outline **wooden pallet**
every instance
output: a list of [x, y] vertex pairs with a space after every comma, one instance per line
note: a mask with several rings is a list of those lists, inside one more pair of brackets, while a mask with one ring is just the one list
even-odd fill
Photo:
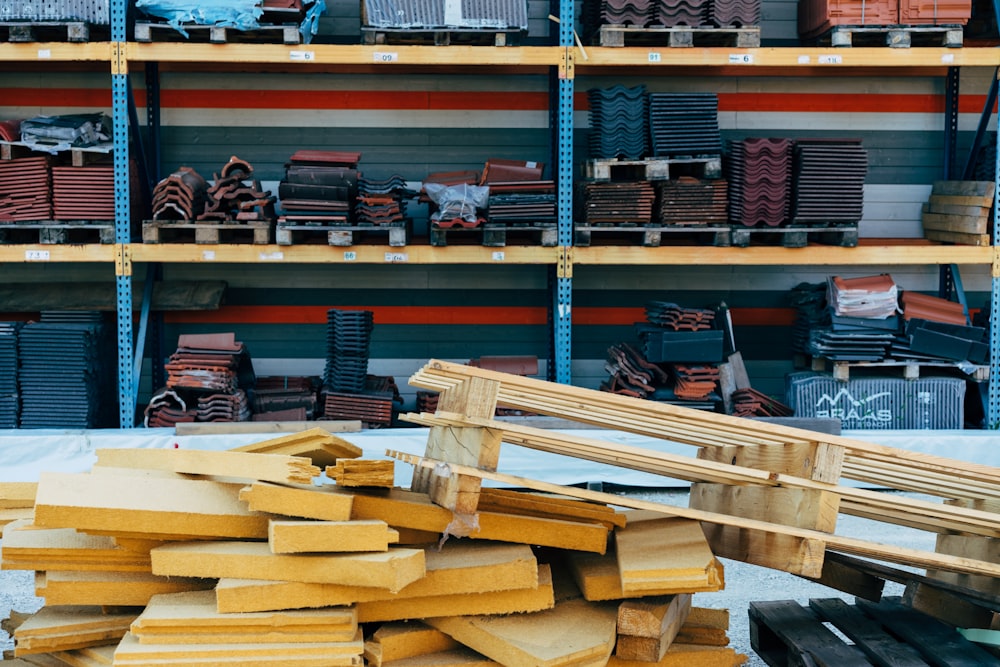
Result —
[[[113, 144], [109, 143], [88, 147], [76, 147], [60, 152], [60, 154], [70, 153], [72, 166], [79, 167], [87, 165], [97, 161], [106, 160], [113, 150]], [[0, 141], [0, 160], [10, 160], [20, 158], [48, 154], [37, 150], [23, 142], [14, 142]]]
[[492, 29], [469, 29], [447, 30], [423, 29], [401, 29], [366, 27], [362, 26], [361, 31], [362, 43], [368, 45], [399, 45], [408, 44], [441, 46], [452, 45], [515, 46], [519, 44], [522, 33], [519, 29], [502, 30]]
[[386, 225], [360, 224], [350, 225], [327, 225], [291, 224], [279, 222], [276, 228], [276, 241], [277, 245], [326, 244], [332, 246], [349, 246], [358, 244], [373, 237], [385, 238], [388, 234], [388, 245], [398, 247], [407, 245], [410, 233], [409, 226], [405, 221]]
[[432, 225], [429, 231], [430, 246], [445, 247], [450, 243], [467, 245], [476, 243], [490, 247], [502, 247], [510, 245], [531, 245], [547, 247], [555, 247], [558, 243], [558, 232], [556, 223], [540, 223], [511, 225], [487, 223], [481, 226], [470, 228], [461, 227], [443, 228]]
[[[794, 601], [750, 602], [749, 609], [751, 647], [769, 666], [776, 667], [795, 665], [849, 666], [856, 667], [875, 665], [916, 666], [935, 665], [995, 665], [998, 661], [996, 657], [966, 639], [953, 627], [902, 604], [899, 598], [887, 597], [877, 604], [859, 599], [854, 606], [839, 598], [810, 600], [808, 608]], [[833, 632], [824, 622], [836, 627], [840, 634]]]
[[280, 43], [294, 45], [300, 43], [301, 37], [298, 26], [294, 24], [274, 25], [261, 25], [251, 30], [241, 30], [221, 26], [209, 25], [185, 24], [181, 26], [190, 36], [186, 37], [171, 25], [157, 22], [135, 22], [135, 41], [140, 42], [188, 42], [221, 44], [230, 43]]
[[685, 175], [703, 179], [716, 179], [721, 177], [721, 155], [707, 155], [697, 157], [651, 158], [636, 160], [602, 159], [590, 159], [584, 165], [586, 179], [604, 181], [654, 181], [675, 179]]
[[856, 26], [843, 25], [834, 27], [814, 40], [816, 44], [842, 47], [861, 46], [886, 46], [894, 48], [907, 48], [914, 46], [963, 47], [963, 29], [961, 25], [902, 25]]
[[602, 241], [601, 245], [617, 245], [623, 242], [630, 245], [640, 245], [648, 247], [658, 247], [662, 245], [683, 245], [688, 244], [724, 247], [731, 245], [730, 227], [726, 226], [623, 226], [587, 225], [576, 224], [574, 228], [574, 246], [589, 247], [594, 240], [595, 235]]
[[607, 24], [600, 27], [595, 40], [598, 45], [604, 47], [636, 47], [640, 46], [691, 47], [727, 46], [741, 48], [755, 48], [760, 46], [760, 27], [689, 27], [685, 26], [671, 27], [643, 27], [615, 24]]
[[772, 227], [746, 227], [733, 225], [732, 230], [732, 245], [745, 248], [755, 242], [763, 245], [774, 244], [794, 248], [805, 247], [811, 242], [827, 245], [846, 247], [856, 247], [858, 243], [858, 225], [802, 226]]
[[143, 222], [142, 229], [143, 242], [152, 244], [167, 243], [228, 244], [249, 244], [262, 245], [270, 243], [273, 224], [268, 221], [233, 222], [229, 223], [154, 220]]
[[36, 243], [46, 245], [71, 244], [111, 244], [115, 242], [115, 229], [113, 221], [102, 222], [86, 221], [40, 221], [36, 222], [0, 223], [0, 243], [9, 244], [21, 244]]
[[919, 379], [922, 373], [939, 373], [943, 370], [950, 371], [955, 371], [978, 382], [989, 380], [990, 367], [986, 365], [974, 365], [969, 371], [969, 366], [963, 364], [960, 368], [957, 363], [946, 361], [917, 361], [897, 360], [875, 361], [834, 361], [821, 357], [812, 357], [809, 363], [810, 368], [815, 371], [831, 371], [834, 378], [843, 381], [848, 381], [853, 371], [861, 371], [876, 370], [882, 375], [890, 373], [901, 373], [904, 379]]
[[90, 42], [93, 27], [96, 39], [99, 35], [103, 38], [108, 31], [108, 26], [94, 26], [82, 21], [5, 21], [0, 23], [0, 39], [9, 42]]
[[985, 246], [991, 245], [991, 229], [995, 184], [990, 181], [938, 181], [933, 184], [931, 196], [928, 201], [922, 208], [922, 225], [925, 238], [938, 242], [964, 245]]

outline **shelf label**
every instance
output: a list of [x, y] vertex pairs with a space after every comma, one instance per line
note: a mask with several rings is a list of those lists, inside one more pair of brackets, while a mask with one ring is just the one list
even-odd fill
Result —
[[942, 63], [949, 64], [954, 62], [954, 54], [950, 53], [947, 53], [942, 55], [941, 59]]
[[797, 63], [801, 65], [808, 64], [811, 62], [811, 57], [808, 55], [799, 55], [797, 59]]
[[399, 58], [398, 52], [380, 52], [376, 51], [373, 55], [374, 62], [379, 63], [390, 63], [397, 62]]
[[357, 251], [345, 251], [343, 255], [344, 261], [357, 261]]
[[315, 61], [315, 51], [291, 50], [289, 53], [289, 57], [290, 61], [301, 61], [306, 62]]
[[822, 55], [818, 56], [817, 60], [819, 64], [842, 64], [843, 60], [841, 55], [829, 55]]
[[730, 65], [747, 64], [754, 64], [754, 58], [753, 54], [748, 53], [746, 54], [730, 54], [728, 59]]
[[384, 256], [385, 262], [390, 263], [403, 263], [408, 262], [408, 253], [402, 252], [386, 252]]
[[657, 63], [661, 62], [661, 53], [657, 52], [648, 52], [648, 63]]
[[49, 250], [25, 250], [25, 261], [48, 261], [51, 259]]
[[202, 252], [202, 261], [214, 261], [216, 258], [216, 254], [214, 250], [206, 250]]
[[493, 261], [497, 261], [500, 262], [505, 261], [505, 251], [492, 251], [492, 257]]
[[51, 59], [52, 56], [51, 49], [38, 49], [37, 55], [38, 59]]
[[261, 261], [281, 261], [285, 258], [283, 252], [279, 251], [273, 252], [260, 252], [257, 258]]

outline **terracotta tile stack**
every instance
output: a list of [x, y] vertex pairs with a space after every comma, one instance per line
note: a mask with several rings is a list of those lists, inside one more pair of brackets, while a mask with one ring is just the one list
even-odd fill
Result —
[[729, 219], [732, 224], [748, 226], [762, 225], [779, 226], [788, 219], [790, 206], [792, 163], [792, 141], [787, 139], [748, 138], [743, 140], [729, 142], [726, 163], [729, 185]]

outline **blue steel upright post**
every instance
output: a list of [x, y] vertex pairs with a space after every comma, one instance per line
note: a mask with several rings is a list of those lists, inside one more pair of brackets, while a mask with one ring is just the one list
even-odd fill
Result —
[[557, 81], [556, 133], [558, 162], [557, 167], [558, 237], [560, 254], [556, 272], [555, 289], [552, 297], [555, 301], [553, 309], [555, 382], [566, 384], [571, 383], [572, 275], [573, 212], [573, 156], [574, 38], [574, 0], [559, 0], [559, 46], [564, 49], [564, 60], [560, 66]]
[[[989, 326], [990, 348], [990, 372], [988, 382], [988, 401], [986, 419], [986, 428], [995, 429], [1000, 428], [1000, 207], [1000, 148], [997, 148], [994, 166], [994, 178], [996, 182], [994, 197], [992, 244], [990, 309]], [[1000, 116], [998, 116], [998, 136], [1000, 136]], [[999, 67], [994, 77], [1000, 74]]]
[[135, 413], [135, 382], [133, 374], [133, 353], [131, 227], [128, 139], [129, 127], [128, 96], [131, 92], [128, 77], [126, 53], [126, 0], [110, 0], [112, 55], [111, 60], [112, 92], [113, 152], [115, 198], [115, 270], [116, 292], [119, 421], [120, 428], [133, 428]]

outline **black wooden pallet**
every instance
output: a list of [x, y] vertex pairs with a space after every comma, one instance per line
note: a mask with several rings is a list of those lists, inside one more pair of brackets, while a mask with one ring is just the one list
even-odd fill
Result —
[[514, 46], [519, 45], [522, 31], [518, 29], [501, 30], [497, 29], [422, 29], [387, 28], [363, 26], [361, 30], [362, 43], [368, 45], [401, 45], [405, 44], [442, 46], [449, 45]]
[[258, 43], [299, 44], [301, 37], [298, 25], [293, 24], [273, 25], [262, 24], [253, 30], [240, 30], [235, 28], [211, 25], [185, 24], [181, 26], [188, 34], [187, 38], [171, 25], [165, 23], [136, 21], [135, 26], [135, 41], [140, 42], [183, 42], [224, 44], [229, 43]]
[[442, 228], [432, 225], [429, 231], [430, 245], [441, 247], [452, 244], [477, 244], [490, 247], [502, 247], [510, 245], [529, 245], [551, 247], [558, 245], [558, 233], [556, 223], [543, 223], [510, 225], [487, 223], [478, 227], [469, 228], [461, 227]]
[[115, 242], [115, 230], [113, 221], [75, 221], [71, 222], [55, 221], [39, 221], [35, 222], [0, 223], [0, 244], [39, 244], [48, 245], [71, 244], [111, 244]]
[[658, 47], [698, 47], [721, 46], [744, 48], [755, 48], [760, 46], [760, 27], [719, 27], [707, 26], [689, 27], [685, 26], [671, 27], [643, 27], [614, 24], [601, 25], [595, 39], [597, 45], [604, 47]]
[[574, 228], [574, 246], [585, 247], [592, 245], [641, 245], [647, 247], [658, 247], [662, 245], [695, 245], [725, 247], [731, 245], [730, 227], [721, 225], [659, 226], [629, 226], [589, 225], [576, 224]]
[[[839, 598], [810, 600], [807, 608], [794, 601], [750, 602], [749, 609], [751, 647], [770, 667], [786, 667], [793, 665], [825, 667], [924, 667], [931, 665], [947, 665], [951, 667], [987, 667], [1000, 665], [1000, 659], [964, 638], [956, 629], [932, 617], [902, 604], [899, 598], [887, 597], [877, 604], [859, 599], [854, 606]], [[834, 626], [840, 634], [834, 632], [824, 622]]]
[[410, 234], [409, 223], [401, 222], [384, 225], [365, 224], [343, 225], [326, 225], [292, 224], [278, 222], [276, 229], [276, 244], [281, 245], [322, 244], [333, 246], [349, 246], [376, 239], [383, 241], [387, 237], [389, 246], [399, 247], [407, 245]]
[[657, 181], [675, 179], [685, 176], [689, 176], [701, 179], [719, 179], [722, 174], [722, 155], [703, 155], [705, 156], [648, 158], [639, 160], [601, 159], [589, 159], [584, 166], [586, 179], [600, 181]]
[[266, 221], [235, 222], [229, 223], [154, 220], [143, 222], [142, 229], [143, 242], [152, 244], [173, 243], [218, 244], [248, 244], [263, 245], [271, 242], [273, 223]]
[[766, 227], [747, 227], [733, 225], [732, 230], [732, 246], [745, 247], [752, 244], [773, 245], [798, 248], [807, 246], [810, 242], [841, 247], [856, 247], [858, 243], [858, 225], [800, 226]]
[[0, 41], [15, 42], [89, 42], [107, 38], [109, 33], [109, 26], [93, 26], [83, 21], [2, 21], [0, 25]]
[[854, 26], [844, 25], [835, 27], [811, 41], [819, 45], [846, 47], [856, 46], [865, 47], [886, 46], [896, 48], [908, 48], [912, 46], [947, 47], [963, 47], [963, 29], [961, 25], [886, 25]]

